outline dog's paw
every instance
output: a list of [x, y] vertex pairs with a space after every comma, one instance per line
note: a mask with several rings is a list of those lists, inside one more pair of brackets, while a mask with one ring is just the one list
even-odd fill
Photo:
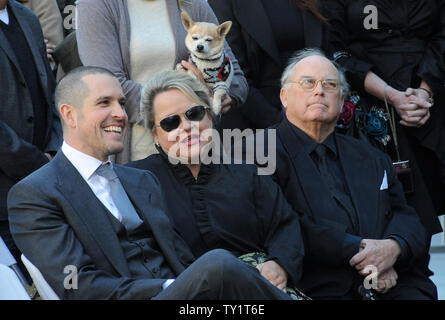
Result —
[[221, 111], [221, 98], [223, 98], [219, 95], [215, 94], [213, 98], [212, 105], [212, 111], [213, 111], [215, 115], [219, 115]]

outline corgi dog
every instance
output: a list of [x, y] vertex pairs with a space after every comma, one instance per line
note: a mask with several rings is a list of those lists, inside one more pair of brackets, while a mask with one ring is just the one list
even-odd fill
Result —
[[219, 25], [205, 22], [194, 22], [186, 12], [181, 12], [181, 19], [187, 34], [185, 41], [185, 45], [190, 53], [188, 61], [199, 69], [207, 85], [213, 94], [212, 109], [217, 116], [221, 111], [221, 105], [224, 94], [228, 93], [233, 76], [233, 67], [231, 62], [224, 49], [224, 40], [232, 25], [232, 21], [227, 21]]

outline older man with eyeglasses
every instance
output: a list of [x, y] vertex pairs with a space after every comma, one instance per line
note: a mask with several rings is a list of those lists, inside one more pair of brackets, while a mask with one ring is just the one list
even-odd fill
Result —
[[297, 53], [283, 73], [280, 96], [285, 114], [281, 123], [265, 131], [263, 137], [267, 138], [269, 130], [276, 130], [277, 139], [275, 180], [279, 183], [292, 207], [300, 214], [306, 249], [301, 288], [314, 299], [437, 299], [437, 288], [428, 278], [426, 268], [419, 266], [418, 259], [425, 254], [427, 246], [426, 233], [414, 209], [407, 205], [401, 185], [397, 178], [390, 158], [378, 150], [358, 140], [335, 132], [335, 126], [349, 88], [344, 74], [317, 49], [306, 49]]

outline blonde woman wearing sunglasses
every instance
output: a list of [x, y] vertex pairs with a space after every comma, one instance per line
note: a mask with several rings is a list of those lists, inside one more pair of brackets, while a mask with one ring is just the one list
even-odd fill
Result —
[[[220, 248], [228, 250], [237, 256], [248, 256], [243, 259], [255, 266], [262, 275], [278, 288], [284, 290], [288, 287], [297, 287], [301, 274], [301, 267], [304, 251], [298, 218], [286, 201], [279, 188], [268, 176], [259, 176], [254, 166], [216, 163], [204, 164], [201, 157], [211, 141], [207, 132], [213, 128], [214, 118], [209, 108], [210, 102], [207, 89], [198, 81], [187, 74], [170, 71], [158, 73], [142, 90], [141, 107], [146, 125], [152, 131], [156, 145], [160, 153], [129, 164], [129, 166], [152, 171], [160, 181], [169, 216], [173, 224], [189, 246], [196, 258], [212, 249]], [[300, 298], [304, 295], [296, 294], [293, 298]]]

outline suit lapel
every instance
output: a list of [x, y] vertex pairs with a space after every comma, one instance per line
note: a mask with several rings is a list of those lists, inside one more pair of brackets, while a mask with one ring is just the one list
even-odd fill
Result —
[[241, 0], [239, 1], [233, 1], [234, 13], [238, 20], [243, 22], [243, 27], [264, 51], [268, 53], [273, 60], [279, 65], [281, 65], [281, 61], [269, 20], [261, 1], [255, 1], [255, 2], [248, 0]]
[[364, 237], [371, 237], [375, 232], [375, 228], [378, 217], [379, 193], [380, 181], [381, 177], [378, 173], [375, 160], [367, 157], [356, 149], [347, 144], [347, 140], [338, 138], [336, 135], [336, 140], [339, 152], [339, 157], [347, 185], [351, 195], [352, 201], [356, 210], [359, 222], [360, 231], [360, 235]]
[[59, 176], [59, 180], [57, 186], [66, 199], [71, 205], [74, 213], [78, 215], [84, 223], [89, 233], [96, 240], [97, 244], [102, 250], [104, 254], [119, 273], [123, 276], [129, 276], [130, 274], [124, 255], [117, 236], [115, 233], [107, 214], [111, 214], [94, 194], [89, 186], [72, 164], [63, 154], [62, 152], [58, 152], [57, 156], [52, 160], [58, 168]]
[[165, 207], [162, 204], [162, 200], [159, 193], [155, 193], [151, 192], [153, 185], [153, 181], [149, 180], [142, 170], [131, 169], [119, 166], [114, 166], [115, 171], [118, 176], [120, 181], [135, 209], [152, 232], [154, 237], [157, 241], [162, 253], [174, 271], [179, 274], [183, 269], [183, 265], [178, 261], [174, 243], [174, 232], [172, 226], [168, 217], [164, 211]]
[[[19, 74], [20, 80], [20, 81], [24, 82], [24, 78], [20, 68], [19, 65], [18, 61], [15, 54], [13, 50], [9, 44], [9, 42], [4, 34], [3, 30], [0, 29], [0, 49], [2, 49], [10, 60], [16, 69], [18, 74]], [[2, 68], [2, 66], [0, 66], [0, 71]]]
[[48, 81], [45, 66], [43, 62], [43, 58], [39, 50], [40, 45], [37, 41], [33, 36], [34, 34], [31, 28], [28, 23], [24, 23], [29, 19], [23, 12], [24, 8], [20, 7], [13, 2], [15, 1], [10, 1], [10, 6], [23, 32], [28, 44], [32, 54], [42, 87], [43, 91], [48, 102], [51, 106], [51, 99], [47, 95], [48, 90], [47, 85]]

